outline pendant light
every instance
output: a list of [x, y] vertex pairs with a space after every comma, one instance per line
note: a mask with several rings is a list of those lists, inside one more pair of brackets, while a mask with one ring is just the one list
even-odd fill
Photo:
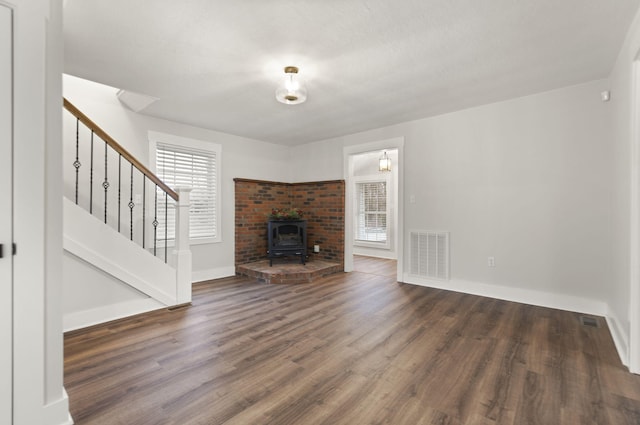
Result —
[[379, 160], [379, 171], [384, 172], [392, 171], [391, 170], [391, 158], [389, 158], [386, 151], [384, 151], [383, 155]]

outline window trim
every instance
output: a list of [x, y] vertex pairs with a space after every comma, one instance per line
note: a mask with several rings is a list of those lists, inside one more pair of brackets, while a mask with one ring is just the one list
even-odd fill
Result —
[[[156, 159], [158, 142], [171, 145], [182, 146], [189, 148], [209, 151], [215, 153], [216, 163], [216, 176], [215, 187], [216, 195], [215, 199], [216, 219], [215, 218], [216, 233], [216, 237], [196, 238], [189, 238], [190, 245], [194, 245], [218, 243], [222, 242], [221, 215], [222, 215], [221, 204], [221, 200], [222, 194], [220, 190], [222, 175], [222, 146], [216, 143], [207, 141], [189, 138], [153, 131], [148, 131], [150, 168], [153, 173], [157, 175], [157, 168]], [[174, 246], [175, 240], [168, 240], [166, 246]], [[161, 245], [164, 246], [164, 240]], [[160, 240], [158, 244], [160, 246]]]
[[[354, 229], [353, 240], [353, 245], [356, 246], [391, 250], [391, 240], [392, 238], [390, 222], [391, 216], [391, 177], [388, 172], [382, 175], [354, 176], [353, 183], [353, 191], [354, 195], [353, 204]], [[387, 187], [386, 194], [387, 197], [386, 208], [387, 237], [385, 242], [365, 241], [356, 239], [356, 232], [358, 225], [358, 216], [359, 212], [358, 205], [358, 184], [363, 183], [383, 182], [384, 181]]]

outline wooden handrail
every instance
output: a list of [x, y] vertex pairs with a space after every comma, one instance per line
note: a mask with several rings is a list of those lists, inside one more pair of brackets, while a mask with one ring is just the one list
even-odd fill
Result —
[[179, 195], [168, 186], [117, 142], [89, 118], [70, 102], [65, 98], [63, 98], [63, 106], [73, 115], [110, 146], [125, 159], [131, 163], [135, 167], [149, 179], [169, 195], [173, 200], [178, 201]]

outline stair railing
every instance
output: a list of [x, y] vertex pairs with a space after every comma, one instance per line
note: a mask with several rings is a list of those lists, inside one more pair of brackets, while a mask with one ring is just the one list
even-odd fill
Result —
[[[64, 118], [65, 134], [75, 134], [74, 143], [65, 143], [65, 149], [74, 151], [65, 153], [73, 156], [72, 168], [65, 170], [65, 196], [155, 256], [171, 264], [176, 270], [176, 299], [178, 304], [191, 302], [192, 258], [189, 243], [189, 222], [190, 188], [177, 188], [173, 190], [69, 101], [65, 98], [63, 102], [64, 109], [71, 115]], [[173, 243], [173, 257], [168, 257], [168, 248]], [[174, 233], [175, 239], [171, 240], [170, 233]], [[168, 231], [171, 225], [174, 232]], [[147, 196], [152, 189], [153, 195]]]
[[[180, 196], [87, 116], [65, 98], [63, 102], [64, 108], [75, 118], [75, 148], [73, 166], [74, 167], [71, 199], [127, 237], [152, 253], [168, 261], [167, 249], [171, 242], [168, 234], [171, 225], [175, 230], [176, 240], [179, 236], [175, 210], [180, 201]], [[148, 196], [149, 190], [153, 190], [153, 197]]]

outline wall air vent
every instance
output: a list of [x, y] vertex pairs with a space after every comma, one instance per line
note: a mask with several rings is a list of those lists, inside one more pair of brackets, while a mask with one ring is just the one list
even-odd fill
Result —
[[410, 233], [410, 274], [415, 276], [432, 279], [449, 280], [449, 232], [415, 231], [410, 232]]
[[586, 316], [580, 316], [580, 321], [581, 325], [591, 327], [599, 328], [600, 326], [598, 319], [596, 317]]

